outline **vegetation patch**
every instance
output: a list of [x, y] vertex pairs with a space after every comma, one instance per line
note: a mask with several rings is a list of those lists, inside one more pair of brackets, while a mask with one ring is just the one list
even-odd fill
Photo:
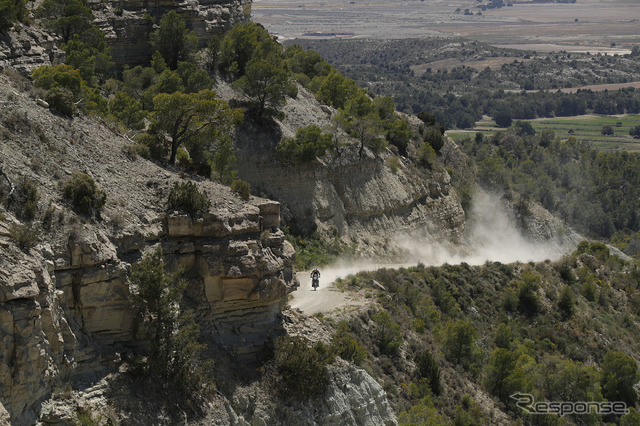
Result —
[[333, 360], [334, 354], [331, 347], [319, 342], [310, 347], [306, 341], [300, 337], [284, 336], [277, 339], [274, 360], [274, 364], [279, 376], [278, 390], [282, 396], [288, 399], [294, 399], [303, 400], [321, 393], [327, 384], [327, 367]]
[[153, 385], [168, 395], [174, 395], [178, 400], [194, 398], [212, 386], [210, 375], [213, 367], [212, 361], [205, 361], [199, 356], [204, 347], [198, 340], [199, 328], [189, 311], [183, 311], [178, 309], [187, 283], [180, 279], [180, 272], [170, 274], [165, 269], [161, 250], [157, 249], [153, 253], [148, 254], [132, 266], [130, 279], [135, 289], [131, 300], [141, 319], [148, 321], [152, 334], [150, 351], [146, 357], [139, 359], [136, 365], [136, 373], [148, 378]]
[[293, 234], [291, 228], [284, 227], [287, 240], [292, 244], [296, 252], [296, 260], [294, 266], [296, 270], [308, 270], [314, 267], [328, 264], [340, 258], [348, 257], [354, 254], [355, 250], [355, 246], [347, 246], [336, 237], [332, 238], [325, 238], [316, 233], [307, 236], [297, 235]]
[[86, 216], [99, 215], [102, 208], [105, 205], [107, 196], [105, 191], [98, 188], [93, 178], [85, 173], [79, 172], [75, 172], [64, 186], [63, 191], [64, 196], [71, 204], [74, 210], [79, 214]]
[[38, 243], [39, 239], [40, 230], [36, 227], [31, 225], [25, 224], [12, 224], [9, 228], [9, 235], [21, 249], [27, 251], [32, 248]]
[[193, 219], [200, 217], [208, 211], [211, 205], [208, 195], [203, 191], [199, 191], [195, 183], [191, 181], [180, 183], [176, 181], [170, 191], [168, 199], [168, 208], [171, 210], [178, 210], [187, 214]]
[[38, 185], [36, 181], [22, 176], [17, 182], [14, 191], [8, 199], [7, 202], [8, 207], [12, 210], [19, 219], [29, 221], [33, 220], [37, 213], [40, 196], [38, 190]]
[[[486, 404], [480, 406], [461, 390], [467, 381], [475, 383], [499, 401], [513, 421], [531, 419], [516, 406], [510, 395], [517, 392], [533, 394], [536, 401], [566, 398], [571, 401], [629, 401], [629, 407], [636, 407], [637, 395], [628, 384], [638, 380], [638, 367], [631, 357], [638, 349], [634, 338], [640, 331], [633, 323], [615, 319], [637, 317], [636, 300], [640, 295], [634, 283], [640, 271], [636, 261], [625, 262], [611, 255], [603, 244], [583, 242], [576, 252], [557, 262], [506, 265], [495, 262], [480, 266], [458, 265], [388, 269], [361, 273], [343, 280], [343, 289], [376, 292], [379, 308], [351, 317], [348, 329], [367, 355], [363, 363], [379, 382], [386, 384], [387, 395], [399, 412], [401, 421], [467, 424], [464, 419], [473, 418], [481, 424], [487, 422]], [[572, 414], [564, 417], [571, 422], [603, 421], [604, 416]], [[536, 416], [541, 421], [556, 425], [556, 416]], [[400, 342], [395, 351], [384, 350], [384, 342]], [[607, 336], [605, 341], [584, 330], [594, 330]], [[412, 369], [402, 365], [405, 359], [413, 360]], [[585, 282], [594, 287], [586, 294], [583, 289]], [[615, 420], [625, 424], [633, 417]], [[619, 342], [614, 350], [607, 341]], [[512, 302], [504, 303], [510, 290]], [[393, 330], [403, 330], [393, 339]], [[571, 395], [566, 397], [566, 389], [571, 389]], [[627, 416], [635, 416], [634, 409]], [[417, 321], [424, 325], [416, 328]]]

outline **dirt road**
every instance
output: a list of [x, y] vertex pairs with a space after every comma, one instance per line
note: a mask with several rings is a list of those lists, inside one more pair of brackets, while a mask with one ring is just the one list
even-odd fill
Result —
[[382, 267], [398, 267], [403, 265], [360, 264], [352, 266], [328, 266], [325, 268], [319, 268], [321, 273], [320, 286], [315, 292], [311, 286], [310, 271], [297, 272], [297, 276], [301, 285], [296, 291], [292, 293], [291, 307], [299, 309], [309, 316], [319, 312], [328, 313], [337, 309], [349, 306], [361, 306], [367, 304], [371, 299], [364, 298], [364, 294], [341, 292], [334, 285], [335, 280], [362, 271], [378, 269]]

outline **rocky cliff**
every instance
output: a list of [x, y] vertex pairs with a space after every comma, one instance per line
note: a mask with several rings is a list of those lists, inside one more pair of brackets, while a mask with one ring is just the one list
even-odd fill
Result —
[[[197, 184], [212, 199], [212, 207], [201, 219], [193, 220], [179, 213], [165, 210], [169, 186], [182, 179], [175, 170], [162, 168], [141, 158], [131, 158], [122, 151], [127, 141], [91, 119], [79, 117], [69, 121], [51, 114], [13, 84], [6, 75], [0, 75], [0, 102], [12, 106], [2, 110], [0, 121], [3, 142], [0, 146], [0, 191], [6, 196], [11, 184], [23, 177], [36, 181], [40, 198], [38, 212], [31, 226], [40, 228], [37, 244], [30, 248], [18, 248], [15, 229], [25, 224], [5, 201], [0, 209], [0, 402], [16, 424], [32, 424], [39, 414], [41, 401], [48, 397], [53, 387], [79, 374], [96, 373], [101, 367], [146, 343], [147, 331], [137, 320], [129, 300], [128, 268], [147, 250], [160, 244], [171, 269], [182, 268], [189, 283], [186, 302], [195, 313], [204, 342], [236, 356], [252, 357], [265, 341], [283, 332], [280, 313], [288, 293], [296, 288], [297, 282], [291, 268], [294, 252], [279, 230], [279, 203], [255, 197], [245, 201], [225, 187], [201, 178]], [[75, 170], [89, 173], [107, 193], [107, 203], [100, 217], [91, 220], [75, 215], [62, 197], [61, 186]], [[49, 212], [51, 227], [43, 226], [45, 211]]]
[[94, 12], [96, 19], [95, 23], [105, 32], [107, 42], [114, 60], [118, 66], [128, 65], [132, 66], [149, 63], [152, 52], [149, 45], [149, 35], [156, 28], [163, 14], [173, 10], [185, 19], [187, 26], [198, 37], [201, 46], [205, 46], [212, 36], [220, 35], [236, 24], [249, 21], [251, 9], [251, 0], [212, 0], [190, 1], [162, 0], [150, 1], [146, 0], [104, 1], [91, 0], [87, 2]]
[[27, 75], [34, 69], [43, 65], [56, 65], [64, 62], [64, 52], [56, 45], [54, 37], [44, 31], [40, 28], [33, 26], [24, 26], [18, 31], [11, 31], [0, 34], [0, 69], [11, 69]]
[[[105, 33], [107, 44], [110, 49], [113, 59], [118, 67], [148, 64], [153, 52], [150, 47], [149, 40], [150, 33], [156, 29], [163, 14], [173, 10], [183, 17], [187, 25], [199, 39], [200, 45], [204, 47], [212, 36], [219, 36], [236, 24], [246, 22], [250, 19], [251, 7], [251, 0], [221, 0], [179, 1], [170, 0], [150, 1], [145, 0], [107, 1], [90, 0], [87, 3], [94, 13], [95, 19], [94, 23]], [[0, 34], [0, 69], [10, 68], [27, 75], [34, 69], [42, 65], [53, 65], [64, 63], [64, 52], [60, 49], [59, 40], [36, 25], [21, 25], [18, 30]]]
[[[357, 244], [365, 255], [388, 255], [396, 252], [392, 236], [403, 233], [424, 234], [425, 241], [436, 240], [460, 243], [465, 231], [465, 216], [458, 196], [452, 187], [449, 173], [440, 165], [429, 168], [419, 166], [413, 161], [389, 151], [376, 155], [368, 151], [361, 159], [355, 150], [346, 149], [338, 156], [331, 152], [318, 161], [302, 165], [293, 165], [282, 162], [275, 153], [275, 147], [282, 136], [294, 136], [297, 128], [313, 124], [325, 129], [332, 129], [331, 118], [336, 111], [326, 107], [320, 107], [311, 93], [300, 87], [297, 99], [288, 103], [284, 110], [286, 117], [267, 130], [247, 124], [240, 134], [238, 160], [239, 175], [262, 193], [283, 203], [283, 217], [288, 224], [307, 232], [317, 230], [325, 236], [338, 236], [345, 241]], [[389, 161], [395, 157], [398, 161], [396, 167], [391, 167]], [[417, 126], [416, 117], [405, 117]]]

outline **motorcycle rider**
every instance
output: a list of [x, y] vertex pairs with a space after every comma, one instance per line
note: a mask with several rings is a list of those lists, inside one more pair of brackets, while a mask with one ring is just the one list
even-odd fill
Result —
[[312, 287], [314, 288], [314, 292], [316, 289], [319, 285], [320, 272], [319, 272], [318, 268], [314, 268], [311, 272], [310, 276], [312, 280]]

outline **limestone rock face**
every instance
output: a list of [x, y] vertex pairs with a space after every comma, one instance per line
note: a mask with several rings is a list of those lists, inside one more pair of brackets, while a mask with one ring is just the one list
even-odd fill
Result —
[[10, 424], [10, 419], [9, 414], [1, 403], [0, 404], [0, 424]]
[[105, 32], [108, 44], [115, 62], [120, 66], [126, 64], [132, 66], [146, 64], [150, 60], [152, 53], [149, 43], [149, 35], [158, 25], [163, 14], [173, 10], [185, 19], [187, 26], [199, 38], [201, 46], [205, 46], [211, 36], [219, 35], [228, 30], [234, 25], [249, 21], [251, 6], [251, 0], [212, 0], [190, 1], [163, 0], [152, 2], [144, 0], [133, 0], [100, 2], [95, 0], [87, 2], [96, 16], [96, 24]]
[[[333, 364], [328, 366], [327, 379], [327, 388], [321, 396], [311, 399], [302, 404], [297, 404], [290, 407], [281, 407], [276, 419], [271, 418], [270, 414], [258, 409], [251, 413], [239, 413], [229, 410], [234, 424], [242, 425], [259, 424], [279, 424], [348, 426], [377, 426], [382, 425], [389, 426], [398, 424], [397, 419], [387, 399], [386, 391], [365, 371], [341, 359], [337, 358]], [[237, 400], [235, 406], [243, 406]]]
[[386, 394], [380, 385], [365, 371], [345, 362], [339, 362], [329, 368], [329, 386], [323, 398], [318, 403], [319, 412], [315, 419], [318, 424], [329, 425], [361, 425], [365, 426], [384, 425], [397, 425], [397, 420], [386, 397]]
[[39, 28], [32, 26], [25, 26], [19, 31], [9, 31], [0, 38], [0, 69], [11, 68], [25, 75], [29, 75], [32, 70], [43, 65], [54, 65], [64, 63], [64, 52], [55, 45], [54, 38]]
[[[361, 159], [358, 154], [357, 141], [351, 140], [355, 148], [342, 148], [339, 156], [332, 152], [318, 161], [301, 165], [286, 164], [275, 154], [277, 143], [284, 137], [295, 137], [296, 129], [310, 125], [316, 125], [324, 129], [332, 129], [332, 116], [337, 112], [328, 106], [321, 108], [314, 95], [300, 86], [297, 97], [282, 108], [285, 118], [270, 128], [262, 128], [246, 120], [239, 135], [237, 156], [239, 176], [261, 192], [282, 203], [285, 223], [304, 231], [318, 231], [326, 236], [339, 236], [344, 241], [356, 243], [364, 255], [388, 256], [397, 249], [390, 237], [405, 233], [413, 235], [419, 232], [425, 235], [426, 241], [435, 240], [456, 243], [462, 240], [465, 230], [465, 216], [459, 197], [451, 185], [451, 179], [444, 167], [424, 168], [406, 158], [396, 156], [397, 168], [390, 167], [388, 161], [394, 156], [390, 151], [375, 155], [367, 149]], [[416, 117], [404, 116], [414, 127], [420, 124]], [[219, 83], [218, 92], [224, 95], [227, 91]], [[342, 143], [349, 140], [345, 134], [339, 134]]]
[[450, 185], [450, 179], [446, 171], [427, 173], [417, 170], [408, 164], [394, 173], [381, 159], [370, 156], [352, 161], [340, 160], [330, 164], [317, 162], [302, 166], [290, 166], [276, 163], [261, 151], [241, 150], [239, 168], [242, 178], [285, 205], [287, 218], [291, 222], [297, 224], [315, 224], [318, 230], [326, 235], [336, 235], [364, 246], [376, 247], [385, 251], [391, 243], [385, 240], [388, 236], [403, 232], [414, 233], [421, 230], [433, 238], [456, 242], [460, 241], [464, 233], [465, 217], [458, 196]]
[[256, 205], [246, 205], [234, 212], [221, 209], [193, 222], [187, 215], [171, 214], [166, 218], [168, 240], [161, 244], [170, 266], [182, 268], [196, 278], [191, 280], [187, 291], [198, 303], [198, 319], [202, 332], [218, 344], [238, 355], [249, 355], [260, 349], [266, 340], [281, 331], [280, 315], [288, 294], [298, 286], [292, 267], [294, 251], [279, 229], [263, 224], [279, 225], [279, 207], [277, 203], [268, 202]]
[[[34, 423], [39, 411], [39, 403], [47, 397], [54, 383], [78, 368], [101, 362], [97, 353], [107, 354], [117, 347], [133, 348], [145, 344], [149, 329], [139, 323], [130, 302], [131, 291], [128, 276], [129, 263], [156, 244], [161, 244], [169, 268], [183, 268], [189, 281], [188, 296], [192, 301], [203, 336], [207, 342], [223, 347], [237, 355], [251, 355], [263, 347], [265, 341], [282, 331], [280, 315], [288, 294], [299, 285], [292, 270], [294, 251], [279, 229], [279, 204], [257, 198], [254, 203], [212, 210], [198, 221], [177, 213], [166, 214], [163, 227], [151, 227], [144, 232], [110, 234], [90, 224], [83, 225], [66, 244], [42, 250], [51, 261], [34, 249], [27, 253], [12, 249], [0, 256], [0, 401], [16, 423]], [[3, 246], [13, 247], [0, 236]], [[151, 223], [163, 223], [161, 219], [150, 219]]]
[[[33, 405], [47, 396], [55, 376], [67, 370], [69, 365], [67, 356], [72, 356], [75, 345], [74, 337], [67, 324], [62, 318], [62, 311], [57, 303], [56, 290], [47, 264], [39, 253], [24, 254], [9, 249], [0, 254], [0, 269], [14, 274], [0, 276], [0, 343], [0, 402], [16, 423], [33, 423], [37, 415]], [[4, 415], [0, 409], [0, 418]]]

